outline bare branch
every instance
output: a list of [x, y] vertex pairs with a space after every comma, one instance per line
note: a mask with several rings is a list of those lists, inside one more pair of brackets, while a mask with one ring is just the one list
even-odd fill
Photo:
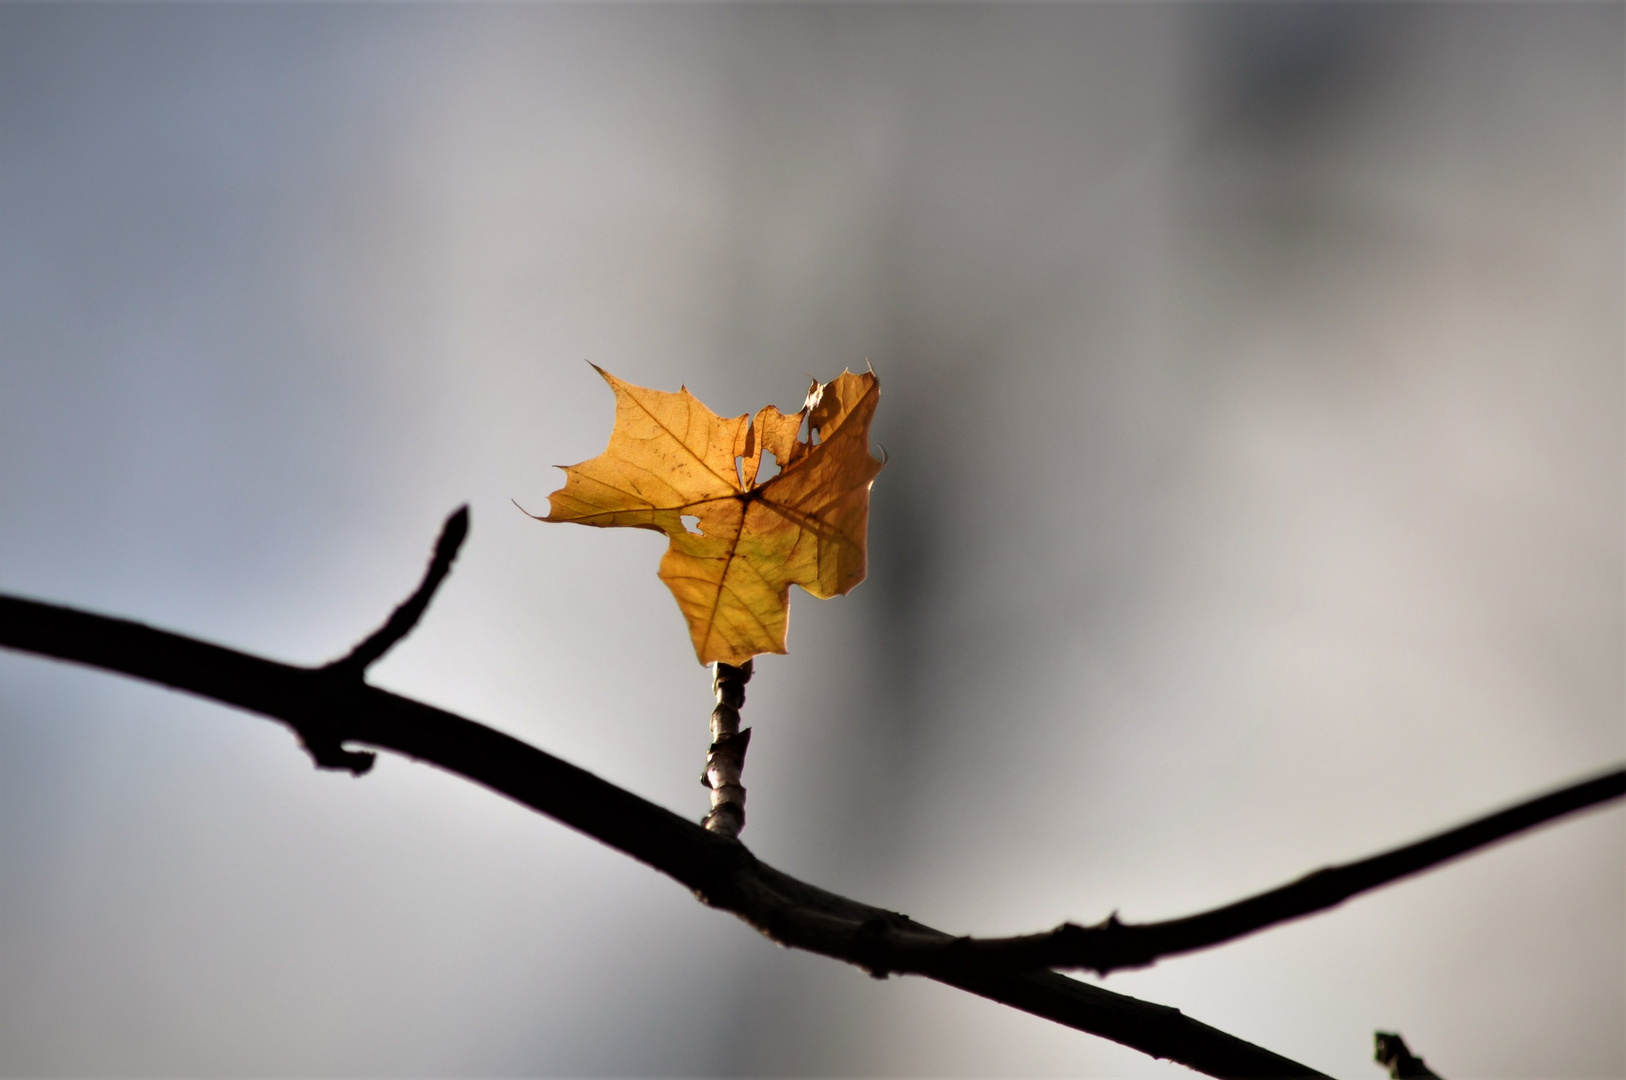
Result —
[[700, 782], [710, 791], [712, 808], [701, 822], [708, 830], [730, 837], [737, 837], [744, 827], [746, 791], [742, 782], [743, 767], [750, 741], [751, 729], [740, 729], [740, 710], [745, 700], [745, 687], [754, 672], [753, 660], [747, 659], [743, 665], [736, 666], [720, 662], [714, 663], [713, 690], [717, 704], [711, 715], [712, 742], [707, 752], [706, 767]]
[[1443, 1080], [1428, 1068], [1423, 1059], [1412, 1054], [1399, 1034], [1394, 1033], [1376, 1032], [1374, 1060], [1389, 1070], [1391, 1080]]
[[1436, 866], [1549, 821], [1626, 796], [1626, 767], [1537, 797], [1412, 844], [1353, 863], [1320, 869], [1288, 884], [1226, 906], [1179, 919], [1141, 925], [1120, 923], [1115, 914], [1096, 926], [1084, 927], [1068, 923], [1046, 933], [998, 939], [959, 938], [947, 943], [892, 939], [876, 942], [875, 963], [890, 970], [927, 973], [951, 971], [1016, 971], [1046, 968], [1083, 968], [1101, 973], [1150, 965], [1160, 958], [1205, 948], [1336, 906], [1344, 900]]
[[469, 524], [469, 508], [465, 503], [446, 519], [423, 579], [416, 590], [395, 609], [383, 625], [345, 656], [326, 665], [327, 670], [360, 679], [367, 669], [413, 629], [426, 610], [437, 589], [447, 575], [458, 552], [467, 535]]
[[[0, 595], [0, 645], [123, 673], [220, 701], [287, 723], [306, 739], [348, 754], [341, 744], [353, 742], [395, 751], [468, 778], [640, 860], [693, 890], [704, 903], [733, 913], [775, 941], [885, 973], [876, 948], [891, 938], [940, 945], [954, 939], [908, 918], [806, 885], [762, 863], [737, 840], [721, 836], [568, 763], [481, 724], [324, 669], [297, 668], [137, 623]], [[999, 974], [962, 971], [930, 975], [936, 980], [1217, 1077], [1319, 1077], [1321, 1073], [1184, 1016], [1178, 1010], [1120, 995], [1047, 971]]]

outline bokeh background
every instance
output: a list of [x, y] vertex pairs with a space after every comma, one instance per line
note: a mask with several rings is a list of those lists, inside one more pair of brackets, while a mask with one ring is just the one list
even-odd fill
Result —
[[[786, 871], [957, 932], [1015, 933], [1073, 920], [1175, 916], [1397, 843], [1602, 768], [1623, 756], [1623, 230], [1626, 69], [1622, 4], [901, 6], [5, 4], [0, 24], [0, 586], [312, 664], [345, 651], [414, 585], [442, 517], [469, 501], [473, 536], [421, 629], [373, 671], [375, 682], [487, 721], [696, 819], [710, 691], [656, 571], [659, 536], [542, 525], [523, 517], [608, 438], [612, 397], [584, 361], [658, 389], [686, 385], [721, 414], [799, 403], [806, 379], [873, 362], [885, 388], [874, 437], [891, 458], [874, 491], [870, 580], [840, 601], [794, 597], [790, 656], [763, 659], [750, 690], [749, 844]], [[392, 758], [363, 780], [314, 771], [282, 727], [132, 681], [8, 653], [0, 663], [0, 1071], [15, 1076], [1185, 1075], [1185, 1071], [916, 978], [877, 982], [832, 961], [782, 951], [638, 864], [434, 769]], [[1306, 922], [1106, 981], [1333, 1073], [1372, 1077], [1371, 1031], [1396, 1028], [1447, 1077], [1620, 1077], [1626, 1070], [1626, 817], [1618, 807], [1554, 827]]]

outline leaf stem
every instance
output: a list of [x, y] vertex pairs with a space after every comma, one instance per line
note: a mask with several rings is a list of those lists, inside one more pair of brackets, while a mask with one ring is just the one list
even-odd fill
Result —
[[744, 828], [746, 791], [740, 780], [752, 731], [740, 728], [740, 710], [745, 700], [745, 685], [753, 674], [753, 662], [749, 659], [742, 665], [736, 666], [721, 662], [714, 664], [713, 689], [717, 703], [711, 715], [712, 742], [708, 750], [705, 770], [700, 781], [711, 791], [712, 809], [701, 822], [709, 830], [733, 839]]

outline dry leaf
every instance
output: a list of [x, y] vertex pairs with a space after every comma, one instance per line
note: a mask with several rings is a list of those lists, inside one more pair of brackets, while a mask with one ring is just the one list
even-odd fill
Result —
[[[607, 450], [594, 459], [566, 468], [567, 484], [550, 496], [550, 512], [542, 521], [655, 529], [668, 535], [671, 544], [658, 569], [686, 617], [699, 661], [738, 664], [761, 652], [785, 653], [789, 585], [795, 583], [821, 599], [845, 593], [864, 578], [869, 489], [882, 464], [869, 453], [868, 430], [880, 392], [875, 374], [846, 372], [829, 383], [814, 385], [801, 412], [786, 415], [770, 405], [751, 418], [721, 419], [684, 388], [672, 394], [628, 384], [595, 366], [616, 394], [616, 419]], [[780, 464], [780, 472], [759, 485], [756, 481], [766, 452]], [[805, 417], [811, 430], [807, 443], [798, 438]], [[697, 533], [685, 528], [684, 517], [698, 518]]]

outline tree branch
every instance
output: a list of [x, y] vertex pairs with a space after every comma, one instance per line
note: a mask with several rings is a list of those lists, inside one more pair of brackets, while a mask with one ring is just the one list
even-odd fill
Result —
[[1402, 1037], [1395, 1033], [1376, 1032], [1374, 1060], [1389, 1070], [1391, 1080], [1443, 1080], [1438, 1075], [1428, 1068], [1423, 1059], [1412, 1054]]
[[[916, 973], [1218, 1077], [1302, 1077], [1322, 1074], [1164, 1007], [1073, 980], [1044, 968], [1070, 966], [1106, 972], [1213, 945], [1313, 912], [1561, 816], [1626, 795], [1626, 768], [1578, 783], [1429, 838], [1355, 863], [1323, 869], [1283, 887], [1196, 916], [1139, 926], [1109, 920], [1090, 928], [1066, 924], [1049, 933], [1006, 939], [956, 938], [897, 914], [827, 892], [766, 866], [732, 836], [709, 831], [570, 764], [481, 724], [365, 684], [365, 669], [414, 628], [446, 574], [468, 530], [467, 506], [448, 518], [423, 582], [380, 628], [343, 658], [316, 669], [291, 666], [124, 620], [0, 594], [0, 645], [116, 671], [210, 698], [282, 721], [293, 729], [320, 766], [365, 773], [375, 755], [343, 746], [349, 741], [400, 752], [482, 784], [638, 859], [690, 888], [704, 903], [733, 913], [780, 944], [854, 963], [875, 975]], [[1380, 1032], [1379, 1051], [1390, 1050], [1401, 1065], [1413, 1060]]]
[[1441, 864], [1560, 817], [1626, 796], [1626, 768], [1618, 768], [1405, 846], [1353, 863], [1320, 869], [1286, 885], [1207, 912], [1168, 921], [1138, 925], [1119, 922], [1115, 914], [1094, 927], [1066, 923], [1047, 933], [997, 939], [960, 938], [948, 943], [910, 941], [880, 942], [874, 962], [888, 970], [914, 972], [1030, 970], [1041, 968], [1084, 968], [1104, 974], [1114, 970], [1147, 966], [1162, 957], [1202, 949], [1336, 906], [1349, 898]]
[[[394, 610], [382, 626], [353, 648], [348, 654], [323, 666], [319, 671], [337, 681], [362, 683], [367, 669], [414, 628], [449, 571], [468, 530], [468, 508], [466, 504], [450, 514], [444, 524], [423, 579], [416, 590]], [[299, 721], [290, 720], [303, 746], [319, 768], [348, 771], [357, 776], [365, 774], [374, 764], [376, 755], [370, 752], [349, 750], [340, 745], [341, 740], [320, 715], [314, 714]]]
[[[836, 895], [790, 877], [761, 862], [737, 840], [721, 836], [558, 758], [473, 721], [323, 669], [287, 665], [137, 623], [19, 598], [0, 596], [0, 645], [114, 671], [224, 702], [286, 723], [304, 738], [349, 755], [341, 744], [351, 741], [401, 753], [474, 781], [620, 850], [679, 881], [709, 905], [732, 912], [776, 942], [885, 972], [876, 948], [890, 938], [931, 943], [951, 943], [950, 936], [897, 914]], [[1324, 1074], [1184, 1016], [1178, 1010], [1119, 995], [1051, 972], [995, 973], [960, 971], [930, 975], [947, 984], [1217, 1077], [1318, 1077]]]
[[425, 612], [437, 589], [448, 574], [458, 552], [467, 535], [469, 520], [469, 507], [465, 504], [452, 513], [445, 522], [423, 579], [416, 590], [394, 610], [384, 624], [374, 633], [354, 647], [349, 654], [326, 665], [326, 670], [351, 676], [360, 679], [369, 667], [412, 630]]
[[717, 704], [712, 713], [710, 723], [713, 740], [709, 748], [701, 782], [711, 793], [711, 810], [700, 823], [710, 831], [730, 837], [737, 837], [744, 827], [746, 791], [742, 782], [743, 767], [750, 741], [751, 729], [740, 729], [740, 710], [745, 700], [745, 687], [754, 672], [753, 660], [747, 659], [741, 666], [715, 662], [712, 684]]

